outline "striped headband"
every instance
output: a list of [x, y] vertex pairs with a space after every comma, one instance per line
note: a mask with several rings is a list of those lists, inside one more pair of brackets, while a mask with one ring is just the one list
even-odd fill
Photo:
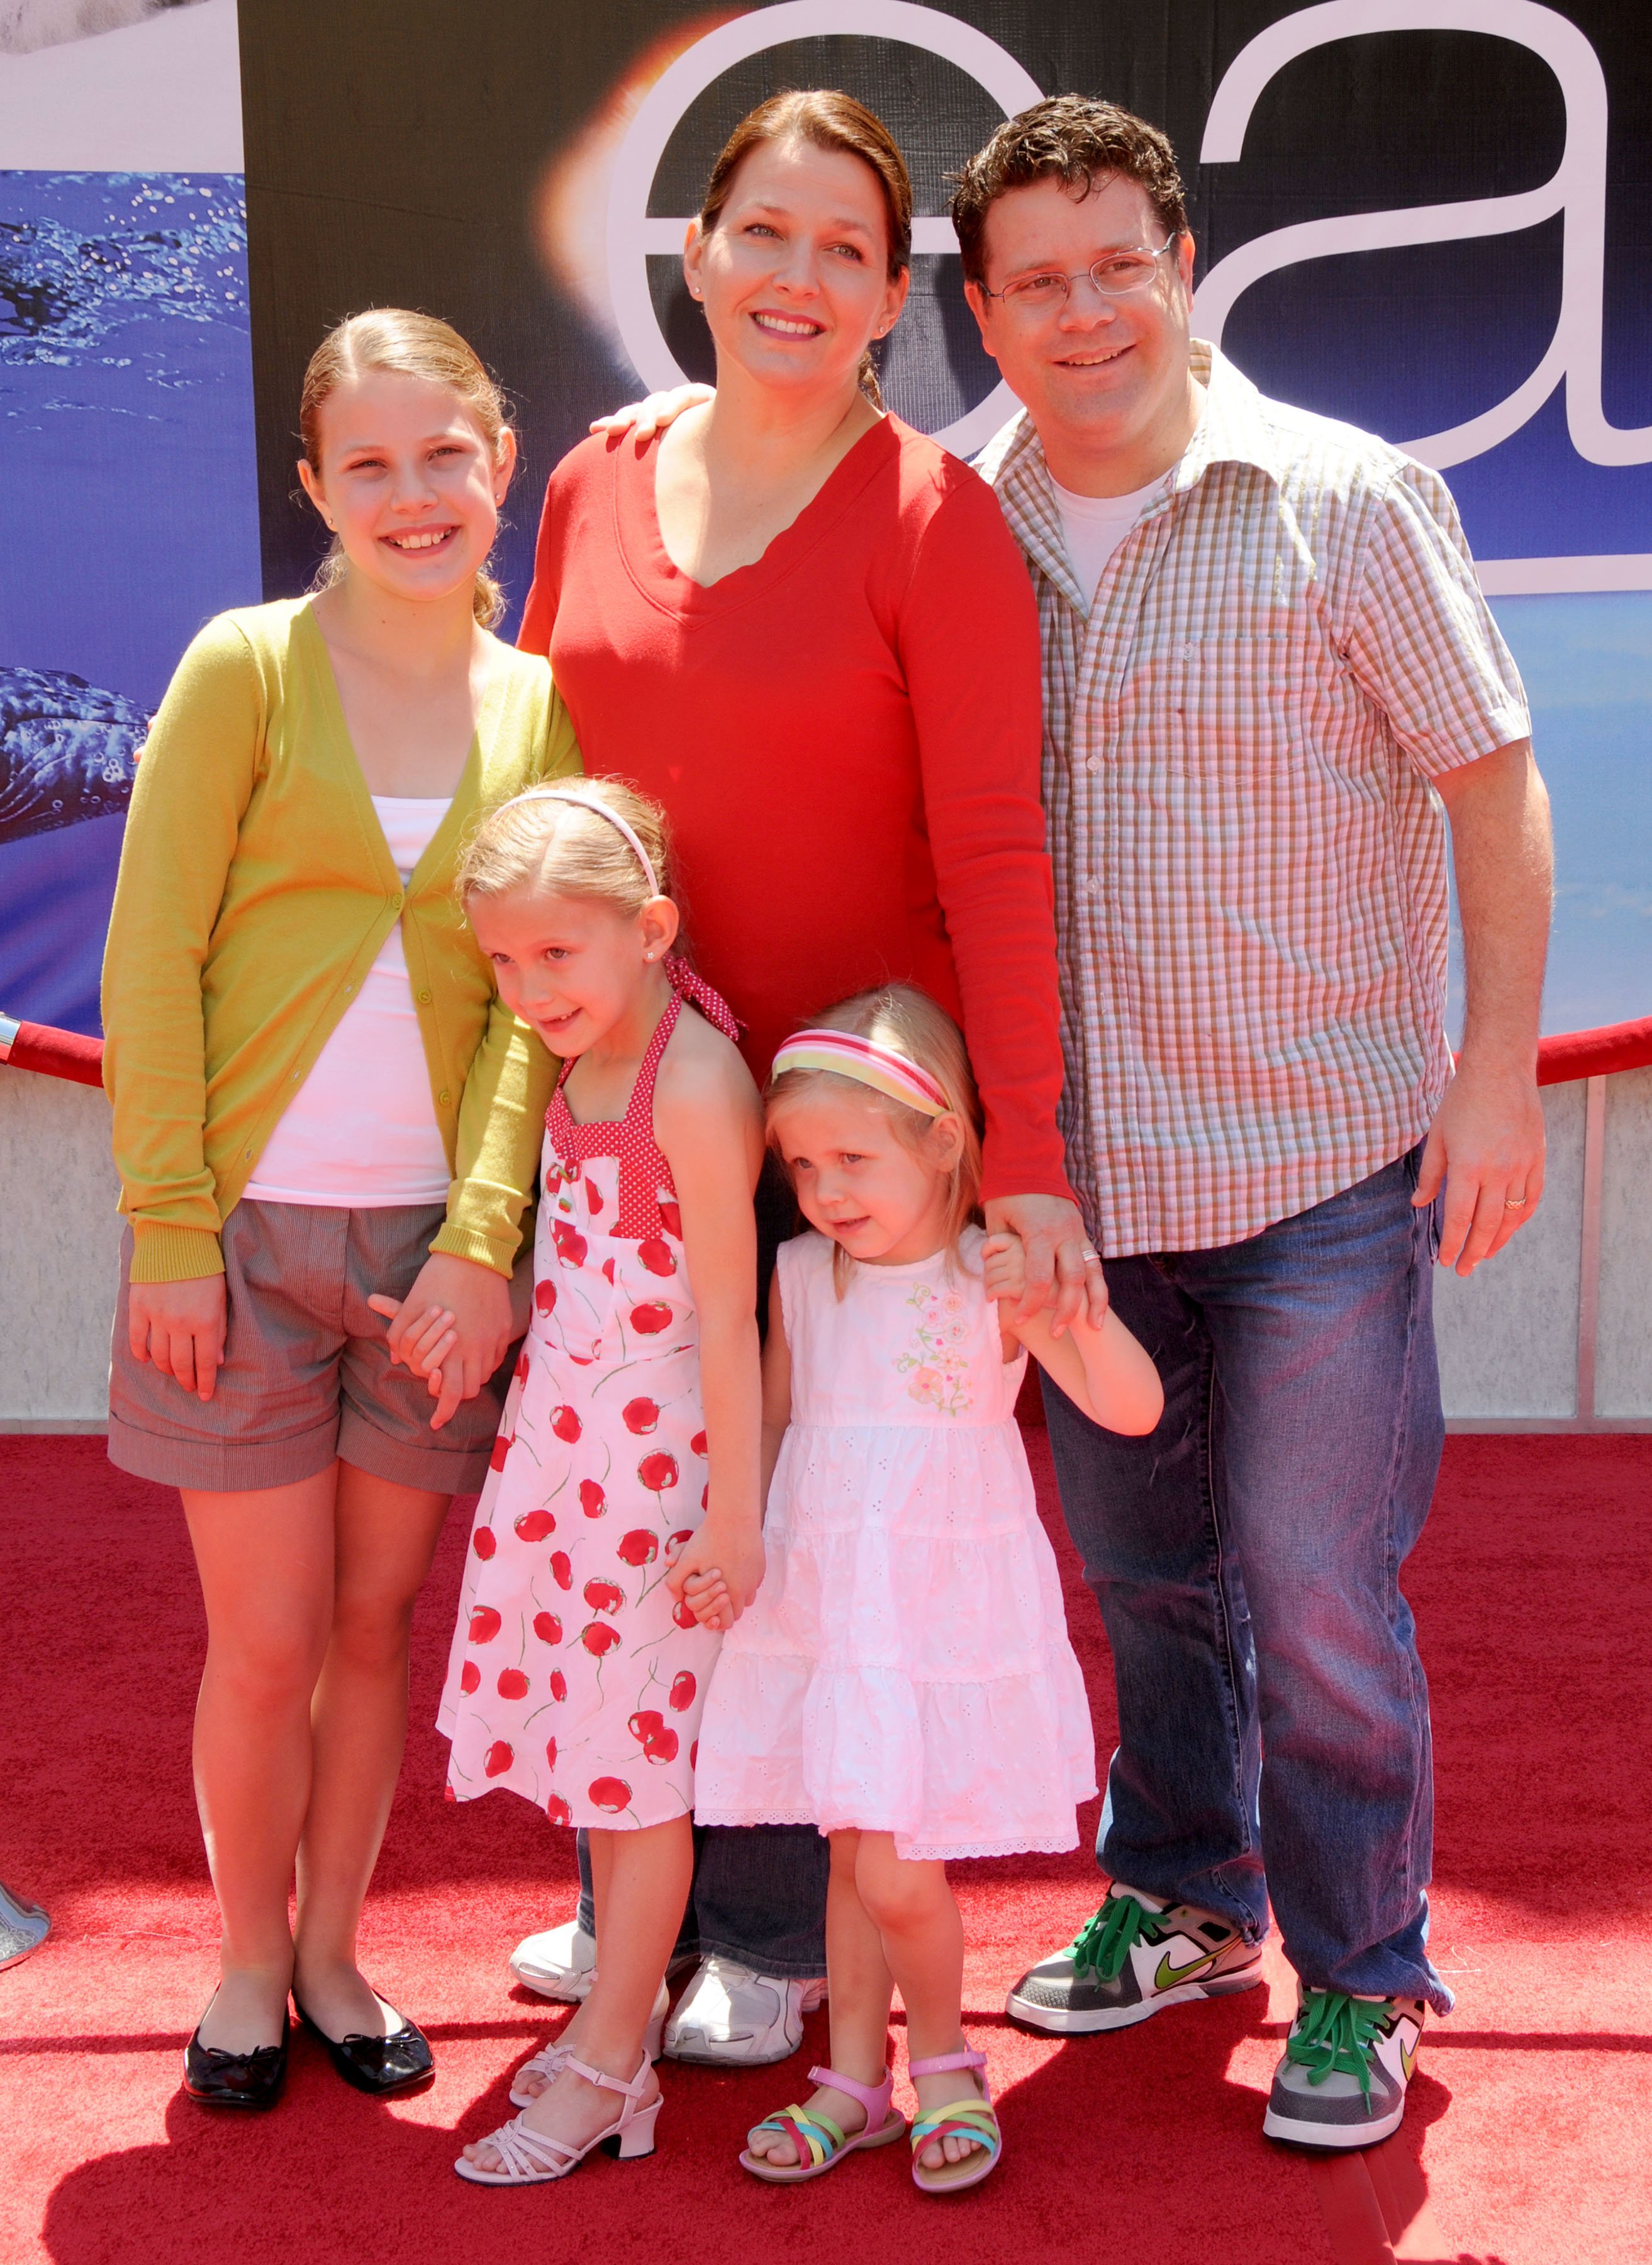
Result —
[[780, 1048], [774, 1060], [773, 1073], [775, 1077], [793, 1069], [830, 1072], [863, 1084], [932, 1118], [947, 1112], [953, 1107], [937, 1081], [906, 1056], [887, 1046], [854, 1033], [833, 1029], [811, 1028], [795, 1034]]
[[603, 818], [622, 834], [638, 860], [652, 896], [662, 895], [655, 867], [637, 833], [624, 818], [599, 797], [561, 786], [540, 786], [525, 790], [498, 806], [501, 811], [533, 800], [554, 800], [591, 812]]

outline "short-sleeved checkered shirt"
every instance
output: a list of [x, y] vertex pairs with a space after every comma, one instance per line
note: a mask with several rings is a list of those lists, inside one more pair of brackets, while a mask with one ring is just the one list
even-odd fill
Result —
[[1089, 605], [1074, 579], [1041, 444], [1026, 414], [1004, 429], [977, 460], [1028, 560], [1039, 601], [1044, 659], [1044, 782], [1056, 893], [1066, 1074], [1063, 1116], [1070, 1174], [1106, 1255], [1221, 1247], [1322, 1201], [1403, 1154], [1425, 1132], [1451, 1074], [1445, 1019], [1447, 936], [1446, 825], [1429, 779], [1530, 732], [1517, 669], [1484, 604], [1455, 507], [1443, 480], [1378, 438], [1263, 397], [1223, 355], [1196, 341], [1192, 368], [1209, 390], [1197, 432], [1157, 499], [1114, 555]]

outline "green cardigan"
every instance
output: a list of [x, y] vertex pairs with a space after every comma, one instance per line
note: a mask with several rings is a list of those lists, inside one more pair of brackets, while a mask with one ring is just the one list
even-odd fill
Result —
[[535, 1035], [505, 1009], [454, 892], [458, 848], [477, 815], [532, 784], [581, 768], [572, 727], [543, 659], [499, 644], [466, 766], [451, 806], [404, 892], [347, 733], [330, 660], [307, 599], [240, 609], [211, 621], [186, 651], [141, 754], [103, 966], [104, 1080], [113, 1106], [114, 1156], [135, 1238], [133, 1280], [192, 1280], [222, 1271], [219, 1234], [270, 1135], [399, 919], [438, 1122], [453, 1176], [446, 1220], [431, 1246], [510, 1273], [534, 1181], [555, 1066]]

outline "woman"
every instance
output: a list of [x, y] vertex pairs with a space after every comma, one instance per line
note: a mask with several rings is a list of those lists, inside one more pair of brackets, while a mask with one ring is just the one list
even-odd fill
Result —
[[[899, 318], [909, 282], [912, 196], [903, 160], [883, 124], [844, 94], [819, 91], [777, 95], [741, 121], [717, 161], [683, 259], [688, 288], [703, 307], [717, 353], [717, 389], [654, 440], [600, 434], [574, 449], [550, 477], [521, 644], [549, 656], [592, 769], [632, 779], [668, 810], [698, 965], [748, 1025], [744, 1049], [760, 1083], [789, 1030], [825, 1002], [891, 980], [913, 980], [964, 1023], [979, 1076], [986, 1125], [984, 1190], [990, 1224], [1020, 1232], [1029, 1249], [1028, 1314], [1043, 1305], [1055, 1271], [1063, 1317], [1088, 1294], [1098, 1322], [1106, 1300], [1066, 1185], [1055, 1111], [1062, 1081], [1050, 884], [1039, 798], [1040, 677], [1037, 621], [1026, 574], [990, 492], [963, 464], [882, 410], [869, 352]], [[693, 1905], [704, 1965], [673, 2021], [667, 2043], [683, 2057], [757, 2062], [786, 2057], [824, 1963], [825, 1843], [792, 1828], [705, 1836]], [[580, 1929], [521, 1946], [515, 1970], [549, 1994], [578, 1995], [591, 1955], [588, 1897]]]
[[[311, 359], [301, 408], [302, 485], [337, 539], [317, 596], [226, 614], [200, 634], [173, 678], [139, 765], [105, 963], [106, 1069], [127, 1229], [112, 1358], [110, 1456], [120, 1468], [180, 1489], [206, 1603], [208, 1642], [194, 1733], [195, 1785], [222, 1923], [221, 1982], [185, 2057], [186, 2089], [214, 2105], [269, 2106], [286, 2073], [288, 1990], [348, 2082], [382, 2094], [429, 2078], [426, 2041], [360, 1975], [354, 1935], [397, 1781], [405, 1729], [408, 1623], [451, 1497], [484, 1478], [503, 1395], [489, 1382], [514, 1333], [510, 1280], [552, 1075], [542, 1045], [504, 1008], [453, 892], [461, 839], [480, 812], [579, 761], [546, 667], [491, 635], [500, 597], [484, 571], [515, 456], [499, 392], [464, 340], [430, 317], [384, 310], [341, 324]], [[402, 1327], [437, 1307], [450, 1322], [429, 1386], [392, 1366]]]

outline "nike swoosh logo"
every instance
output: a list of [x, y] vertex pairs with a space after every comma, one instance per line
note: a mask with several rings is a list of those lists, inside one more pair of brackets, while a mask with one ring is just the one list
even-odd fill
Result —
[[1179, 1967], [1172, 1966], [1168, 1952], [1162, 1955], [1154, 1976], [1153, 1987], [1161, 1991], [1169, 1989], [1210, 1963], [1218, 1954], [1212, 1950], [1197, 1957], [1190, 1963]]
[[1402, 2072], [1408, 2086], [1414, 2073], [1419, 2039], [1409, 2049], [1401, 2042], [1400, 2049], [1400, 2056]]

